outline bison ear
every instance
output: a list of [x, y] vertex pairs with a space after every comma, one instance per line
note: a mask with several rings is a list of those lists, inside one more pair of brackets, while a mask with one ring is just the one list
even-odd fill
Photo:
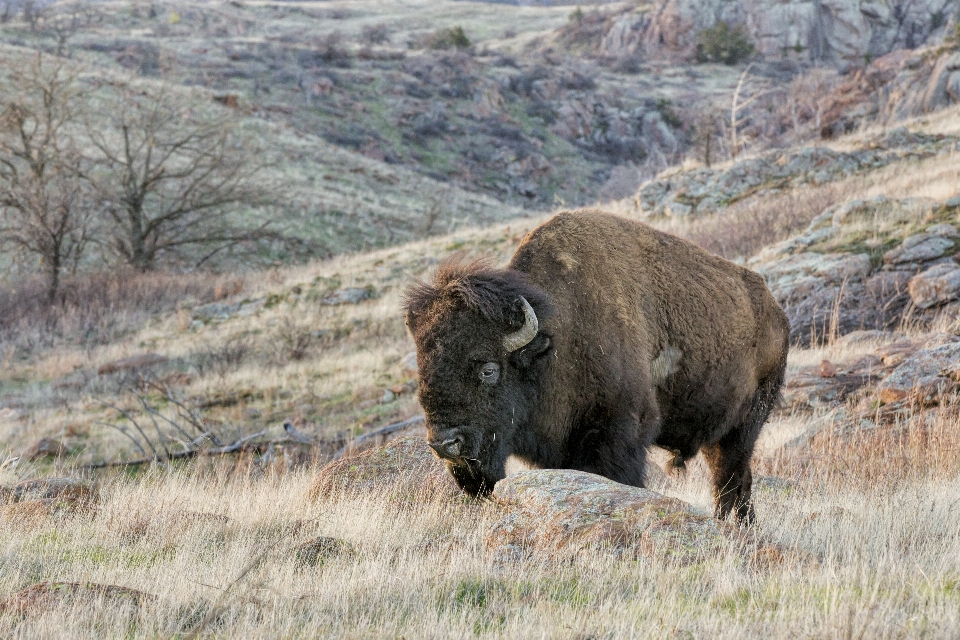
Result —
[[526, 369], [530, 367], [534, 361], [549, 352], [551, 345], [550, 337], [542, 333], [538, 333], [530, 343], [510, 354], [510, 361], [517, 369]]

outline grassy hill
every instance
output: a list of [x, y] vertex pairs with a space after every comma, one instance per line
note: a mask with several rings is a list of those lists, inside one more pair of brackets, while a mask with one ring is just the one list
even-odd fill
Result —
[[[948, 340], [954, 317], [907, 318], [891, 331], [844, 340], [837, 332], [789, 355], [787, 402], [767, 424], [755, 455], [757, 538], [794, 552], [760, 559], [731, 542], [692, 561], [590, 548], [573, 558], [512, 556], [491, 548], [485, 534], [502, 516], [501, 507], [436, 492], [398, 498], [387, 479], [317, 497], [310, 492], [318, 467], [353, 439], [418, 414], [410, 341], [399, 313], [402, 290], [414, 278], [427, 277], [442, 258], [456, 251], [505, 263], [523, 236], [550, 214], [499, 210], [488, 197], [455, 190], [456, 198], [474, 199], [474, 214], [417, 239], [417, 207], [424, 189], [440, 185], [420, 174], [281, 129], [272, 140], [281, 141], [305, 197], [323, 198], [345, 209], [374, 192], [385, 200], [363, 203], [343, 233], [357, 252], [297, 265], [231, 275], [107, 274], [68, 284], [65, 305], [52, 309], [36, 306], [29, 281], [19, 282], [0, 307], [0, 485], [56, 475], [91, 480], [97, 498], [12, 501], [9, 488], [0, 497], [0, 594], [23, 594], [0, 602], [0, 635], [7, 637], [185, 637], [193, 630], [210, 637], [672, 637], [955, 637], [960, 629], [959, 432], [957, 394], [889, 402], [876, 395], [880, 377], [931, 337]], [[960, 132], [960, 112], [955, 108], [907, 124], [907, 131], [947, 141], [930, 154], [907, 153], [822, 180], [761, 184], [715, 210], [696, 215], [654, 215], [634, 196], [609, 207], [700, 243], [728, 258], [746, 262], [802, 235], [821, 213], [854, 201], [908, 202], [909, 206], [879, 205], [836, 225], [835, 235], [808, 245], [824, 255], [871, 253], [879, 257], [933, 224], [960, 224], [960, 208], [945, 203], [959, 194], [960, 158], [953, 143]], [[712, 500], [704, 463], [698, 458], [683, 477], [652, 473], [651, 487], [709, 514]], [[195, 436], [206, 450], [250, 437], [242, 453], [154, 465], [98, 468], [92, 466], [184, 450]], [[867, 131], [825, 143], [822, 151], [863, 153], [890, 131]], [[512, 8], [522, 31], [550, 27], [562, 14]], [[290, 216], [290, 235], [321, 234], [316, 218]], [[305, 563], [298, 546], [317, 535], [331, 538]], [[469, 3], [448, 3], [451, 23], [477, 8]], [[658, 179], [681, 180], [705, 169], [690, 164]], [[392, 236], [375, 236], [387, 215], [399, 216]], [[328, 172], [338, 189], [307, 187]], [[346, 5], [362, 30], [363, 4]], [[311, 3], [305, 10], [340, 11], [333, 3]], [[248, 8], [213, 5], [231, 16]], [[733, 162], [709, 170], [736, 173]]]

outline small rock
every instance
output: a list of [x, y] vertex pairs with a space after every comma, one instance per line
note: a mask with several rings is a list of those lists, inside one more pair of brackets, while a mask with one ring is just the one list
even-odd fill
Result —
[[417, 502], [432, 498], [458, 499], [465, 495], [447, 471], [445, 465], [434, 454], [423, 437], [403, 437], [377, 448], [366, 450], [356, 455], [339, 459], [328, 464], [319, 471], [310, 489], [310, 498], [317, 499], [341, 493], [367, 493], [402, 502]]
[[99, 498], [93, 485], [89, 482], [68, 478], [48, 478], [23, 481], [7, 488], [2, 488], [0, 495], [5, 503], [23, 502], [29, 500], [51, 500], [60, 505], [69, 506], [76, 508], [86, 507], [96, 503]]
[[883, 259], [885, 263], [893, 265], [925, 262], [942, 257], [948, 250], [954, 246], [954, 242], [948, 238], [927, 233], [920, 233], [906, 238], [901, 245], [885, 253]]
[[168, 361], [167, 357], [154, 353], [147, 353], [111, 362], [101, 365], [98, 369], [98, 375], [105, 375], [112, 374], [124, 371], [134, 371], [164, 363]]
[[397, 395], [390, 389], [385, 389], [382, 395], [380, 400], [381, 404], [386, 404], [394, 401]]
[[954, 225], [945, 223], [941, 223], [930, 226], [926, 229], [926, 233], [936, 236], [942, 236], [952, 238], [960, 237], [960, 233]]
[[684, 564], [715, 553], [732, 541], [744, 542], [745, 534], [734, 525], [694, 513], [690, 505], [647, 489], [623, 485], [597, 475], [572, 470], [554, 469], [520, 472], [498, 482], [494, 490], [495, 501], [507, 507], [507, 514], [485, 534], [485, 545], [492, 552], [503, 555], [542, 554], [551, 557], [567, 557], [589, 548], [604, 548], [616, 553], [633, 552], [642, 555], [671, 558]]
[[54, 582], [47, 581], [32, 585], [0, 601], [0, 611], [22, 615], [40, 613], [63, 601], [82, 599], [98, 601], [108, 601], [118, 604], [129, 603], [135, 607], [156, 600], [156, 596], [137, 590], [125, 587], [87, 582], [82, 583]]
[[401, 373], [402, 374], [407, 377], [415, 378], [418, 374], [418, 368], [416, 352], [409, 352], [400, 360], [399, 365]]
[[921, 309], [926, 309], [939, 304], [960, 298], [960, 266], [952, 263], [938, 264], [915, 276], [910, 281], [908, 287], [911, 298], [916, 306]]
[[893, 367], [898, 365], [903, 362], [906, 358], [916, 352], [920, 346], [909, 340], [902, 340], [878, 348], [875, 353], [880, 357], [884, 366]]
[[326, 560], [337, 557], [346, 556], [351, 557], [356, 555], [356, 550], [350, 543], [337, 538], [321, 536], [296, 546], [294, 555], [296, 564], [299, 568], [322, 565]]
[[822, 359], [820, 366], [820, 376], [824, 378], [833, 378], [837, 376], [837, 369], [835, 365], [828, 360]]
[[948, 199], [944, 202], [945, 206], [951, 208], [955, 208], [960, 207], [960, 195]]
[[28, 448], [24, 455], [28, 460], [33, 461], [37, 460], [41, 458], [52, 457], [56, 458], [61, 457], [67, 453], [66, 447], [59, 441], [49, 438], [42, 438]]
[[325, 305], [355, 304], [368, 299], [371, 297], [371, 291], [367, 288], [361, 288], [354, 287], [339, 289], [329, 293], [320, 300], [320, 304]]

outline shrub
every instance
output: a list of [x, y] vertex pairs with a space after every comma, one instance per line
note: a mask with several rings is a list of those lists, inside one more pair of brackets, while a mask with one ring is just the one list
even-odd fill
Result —
[[388, 25], [384, 24], [379, 24], [375, 25], [367, 25], [362, 28], [360, 39], [362, 43], [369, 45], [376, 45], [389, 43], [390, 39], [390, 29]]
[[699, 31], [697, 35], [696, 58], [698, 62], [718, 62], [729, 65], [734, 65], [744, 60], [753, 54], [755, 50], [754, 46], [750, 41], [747, 33], [743, 26], [739, 25], [732, 28], [726, 21], [720, 21], [714, 27]]
[[466, 49], [470, 47], [471, 43], [462, 26], [457, 26], [440, 29], [434, 32], [430, 37], [428, 41], [428, 46], [433, 49], [448, 49], [452, 48], [461, 49]]

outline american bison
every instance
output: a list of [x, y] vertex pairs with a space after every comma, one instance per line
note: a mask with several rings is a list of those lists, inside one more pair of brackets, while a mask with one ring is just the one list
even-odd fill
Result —
[[427, 417], [428, 441], [465, 492], [483, 496], [504, 476], [508, 457], [514, 456], [535, 467], [580, 469], [626, 484], [643, 487], [647, 449], [653, 444], [673, 452], [677, 467], [702, 450], [713, 475], [717, 515], [724, 518], [733, 510], [741, 523], [753, 521], [750, 461], [756, 439], [778, 397], [783, 381], [788, 347], [789, 323], [760, 276], [683, 240], [639, 223], [599, 211], [562, 212], [527, 235], [506, 269], [452, 259], [442, 263], [432, 283], [416, 282], [405, 293], [406, 324], [416, 344], [420, 378], [419, 399]]

